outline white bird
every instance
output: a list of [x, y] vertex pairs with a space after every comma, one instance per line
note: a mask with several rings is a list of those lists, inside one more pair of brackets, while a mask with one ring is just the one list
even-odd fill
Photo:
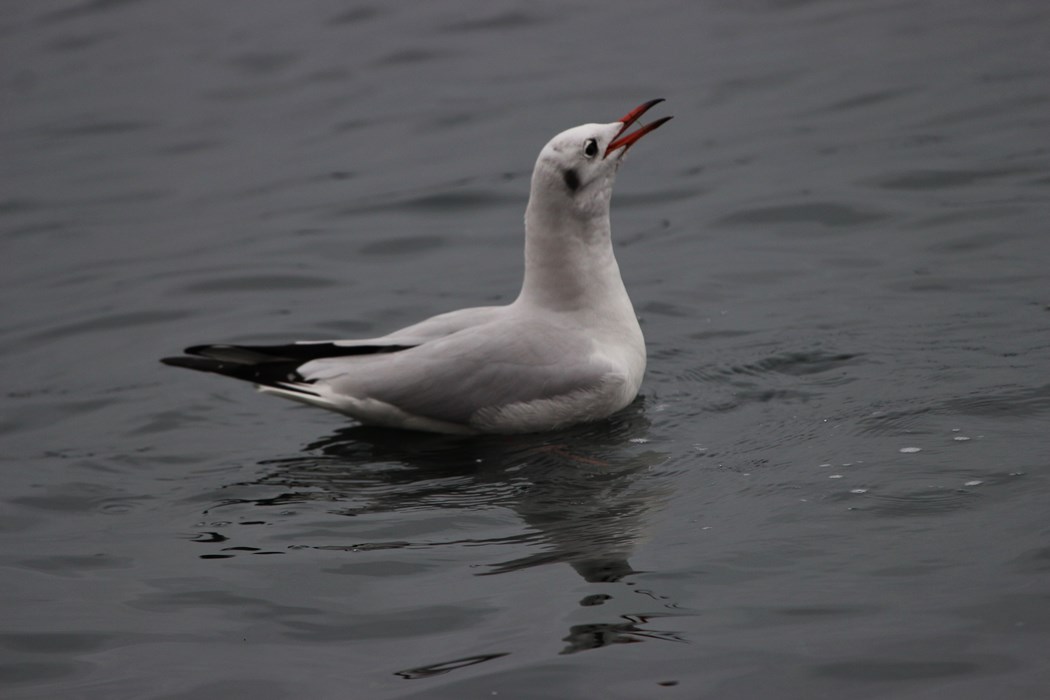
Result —
[[666, 116], [628, 134], [628, 128], [661, 99], [642, 104], [614, 123], [580, 125], [556, 135], [541, 151], [533, 172], [525, 220], [525, 275], [519, 296], [509, 305], [470, 308], [444, 313], [375, 339], [312, 341], [266, 346], [202, 345], [186, 348], [187, 355], [161, 359], [166, 364], [225, 375], [255, 383], [260, 391], [346, 414], [365, 424], [455, 434], [538, 432], [605, 418], [628, 405], [638, 393], [647, 361], [644, 339], [616, 262], [611, 239], [610, 204], [613, 183], [624, 154], [635, 142], [670, 119]]

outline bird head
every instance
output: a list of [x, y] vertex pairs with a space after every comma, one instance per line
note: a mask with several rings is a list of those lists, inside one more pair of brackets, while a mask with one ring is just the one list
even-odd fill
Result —
[[586, 124], [563, 131], [548, 142], [539, 155], [533, 175], [532, 196], [542, 198], [545, 203], [560, 209], [567, 206], [567, 211], [580, 218], [590, 218], [607, 214], [616, 173], [626, 151], [646, 134], [656, 129], [672, 118], [667, 116], [651, 122], [632, 132], [627, 132], [647, 110], [664, 100], [657, 99], [641, 104], [616, 122], [602, 124]]

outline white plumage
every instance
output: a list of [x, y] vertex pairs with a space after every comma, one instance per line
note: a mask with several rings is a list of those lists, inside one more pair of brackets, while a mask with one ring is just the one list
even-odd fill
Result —
[[613, 184], [625, 151], [643, 135], [671, 119], [667, 116], [631, 133], [624, 133], [644, 112], [662, 100], [652, 100], [614, 123], [581, 125], [558, 134], [542, 149], [535, 166], [525, 218], [525, 273], [520, 295], [509, 305], [469, 308], [442, 314], [378, 338], [295, 343], [275, 346], [203, 345], [186, 349], [188, 356], [163, 359], [168, 364], [221, 374], [254, 382], [261, 391], [343, 413], [368, 424], [445, 433], [506, 433], [544, 431], [603, 418], [628, 405], [638, 393], [646, 363], [644, 340], [613, 253], [610, 224], [610, 203]]

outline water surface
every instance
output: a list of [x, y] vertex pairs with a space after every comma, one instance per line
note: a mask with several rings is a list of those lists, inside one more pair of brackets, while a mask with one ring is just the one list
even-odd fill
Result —
[[[0, 233], [6, 301], [0, 323], [4, 400], [0, 531], [0, 693], [6, 698], [903, 698], [1043, 698], [1050, 687], [1050, 544], [1046, 426], [1050, 417], [1050, 116], [1050, 12], [1039, 2], [488, 3], [387, 4], [53, 0], [8, 5], [0, 21]], [[619, 262], [647, 336], [650, 361], [641, 399], [611, 421], [548, 435], [467, 440], [366, 430], [336, 416], [258, 396], [242, 385], [162, 367], [156, 359], [198, 342], [257, 342], [379, 334], [447, 309], [512, 300], [521, 278], [521, 221], [533, 159], [552, 134], [580, 122], [609, 121], [653, 96], [675, 120], [630, 153], [613, 200]]]

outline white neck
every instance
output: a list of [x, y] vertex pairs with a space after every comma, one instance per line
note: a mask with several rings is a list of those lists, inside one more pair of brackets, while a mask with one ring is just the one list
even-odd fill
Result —
[[612, 247], [610, 222], [607, 208], [603, 215], [587, 218], [565, 216], [564, 210], [545, 205], [543, 192], [538, 198], [534, 192], [525, 211], [525, 275], [518, 302], [557, 311], [595, 314], [608, 320], [617, 320], [626, 314], [634, 322], [633, 309], [622, 281]]

